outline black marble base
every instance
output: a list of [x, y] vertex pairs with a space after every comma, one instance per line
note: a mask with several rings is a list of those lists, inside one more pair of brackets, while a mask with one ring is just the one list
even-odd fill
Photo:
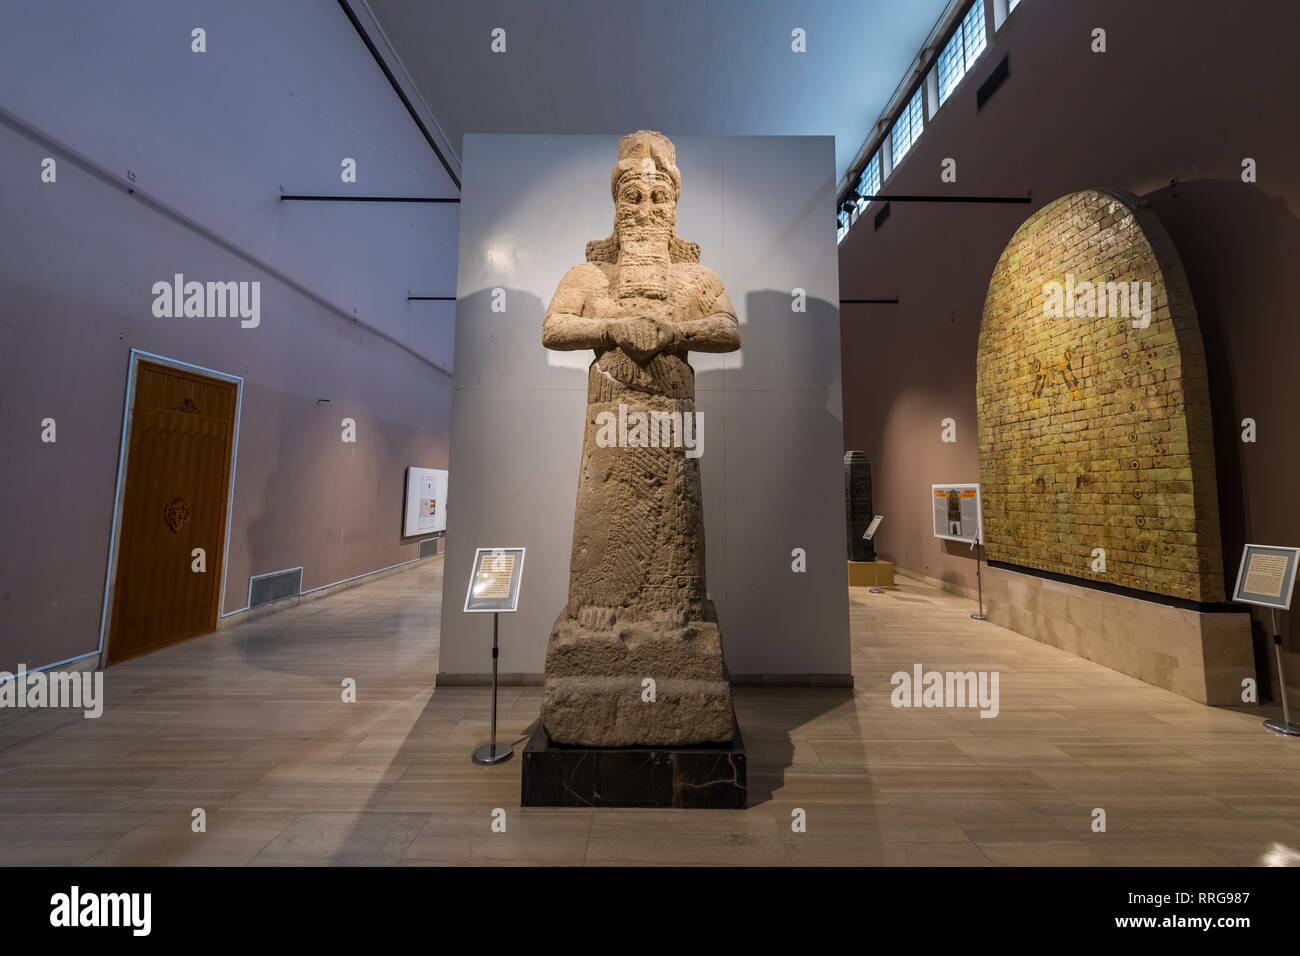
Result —
[[734, 724], [734, 737], [729, 743], [674, 747], [630, 747], [586, 748], [551, 743], [540, 719], [534, 725], [523, 753], [521, 806], [745, 809], [747, 805], [746, 756], [739, 728]]

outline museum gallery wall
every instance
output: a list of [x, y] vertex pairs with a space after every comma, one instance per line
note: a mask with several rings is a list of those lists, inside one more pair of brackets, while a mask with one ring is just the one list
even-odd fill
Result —
[[[0, 286], [6, 291], [0, 323], [0, 432], [37, 451], [0, 455], [0, 499], [21, 504], [0, 511], [0, 541], [22, 544], [22, 557], [0, 570], [0, 660], [33, 668], [98, 655], [132, 349], [243, 379], [221, 614], [238, 621], [255, 575], [301, 567], [304, 591], [417, 560], [417, 539], [402, 537], [404, 474], [408, 465], [445, 467], [449, 448], [451, 305], [405, 301], [414, 274], [432, 291], [451, 293], [456, 230], [455, 205], [281, 202], [280, 191], [325, 194], [342, 189], [337, 156], [358, 158], [366, 189], [382, 194], [451, 193], [453, 186], [336, 5], [262, 5], [252, 32], [243, 5], [214, 5], [203, 13], [212, 36], [239, 36], [244, 57], [235, 83], [229, 70], [195, 70], [188, 43], [174, 43], [176, 25], [166, 17], [133, 16], [128, 30], [114, 4], [81, 4], [82, 29], [69, 29], [68, 12], [40, 4], [9, 11], [14, 29], [0, 29], [0, 153], [7, 168], [41, 170], [44, 158], [57, 158], [57, 182], [19, 175], [0, 184]], [[233, 314], [155, 313], [156, 282], [172, 287], [178, 272], [185, 282], [232, 283], [259, 291], [256, 321]], [[177, 89], [157, 77], [183, 74], [201, 109], [176, 109]], [[31, 82], [50, 73], [50, 51], [94, 69], [59, 71], [59, 82]], [[286, 89], [338, 106], [328, 117]], [[56, 441], [41, 441], [45, 418], [56, 422]], [[207, 517], [199, 514], [176, 535], [179, 542]], [[343, 419], [353, 420], [355, 442], [344, 442]], [[9, 112], [42, 123], [40, 130], [12, 119]], [[221, 556], [208, 549], [207, 567], [217, 568]]]
[[[840, 414], [838, 284], [833, 244], [833, 157], [829, 138], [671, 136], [680, 182], [675, 233], [725, 287], [739, 324], [740, 349], [726, 353], [690, 352], [702, 453], [691, 459], [702, 487], [707, 595], [715, 606], [731, 680], [850, 684], [847, 595], [844, 587], [843, 438]], [[517, 613], [502, 619], [500, 669], [506, 681], [541, 683], [549, 637], [568, 601], [591, 350], [559, 351], [542, 346], [545, 314], [566, 274], [612, 236], [611, 169], [619, 154], [619, 136], [470, 135], [465, 141], [458, 292], [447, 552], [439, 683], [482, 682], [490, 671], [490, 628], [484, 620], [460, 612], [460, 599], [475, 547], [528, 547], [528, 566]]]
[[[1167, 19], [1156, 6], [1102, 0], [1091, 6], [1021, 4], [963, 86], [927, 122], [927, 130], [888, 179], [886, 193], [1004, 197], [1001, 203], [893, 203], [890, 218], [874, 229], [875, 203], [839, 247], [845, 299], [899, 298], [895, 305], [845, 305], [843, 311], [846, 447], [864, 450], [871, 461], [875, 510], [891, 516], [883, 554], [905, 570], [975, 597], [975, 559], [967, 547], [932, 538], [924, 493], [933, 482], [981, 479], [978, 348], [984, 309], [1002, 254], [1025, 221], [1058, 199], [1100, 188], [1132, 194], [1140, 211], [1157, 217], [1181, 262], [1202, 342], [1207, 389], [1176, 390], [1157, 399], [1183, 405], [1189, 444], [1177, 495], [1206, 496], [1217, 486], [1218, 532], [1204, 519], [1184, 529], [1175, 554], [1147, 556], [1133, 510], [1125, 534], [1108, 527], [1107, 567], [1121, 569], [1133, 591], [1171, 600], [1222, 600], [1224, 576], [1235, 571], [1243, 542], [1300, 539], [1300, 513], [1285, 506], [1300, 457], [1290, 433], [1300, 411], [1291, 368], [1300, 349], [1300, 325], [1276, 321], [1300, 296], [1300, 231], [1293, 211], [1300, 206], [1300, 186], [1292, 159], [1300, 145], [1295, 124], [1260, 124], [1211, 73], [1191, 68], [1195, 53], [1170, 40]], [[1183, 14], [1215, 37], [1220, 69], [1264, 85], [1288, 85], [1289, 67], [1282, 59], [1254, 55], [1250, 24], [1219, 3], [1190, 0]], [[999, 546], [1007, 563], [1036, 569], [1049, 563], [1079, 582], [1096, 580], [1091, 545], [1081, 552], [1040, 539], [1021, 517], [1022, 541], [1004, 540], [1016, 516], [984, 491], [991, 559]], [[1002, 397], [1032, 398], [1037, 373], [1046, 373], [1037, 413], [1088, 407], [1086, 396], [1073, 399], [1062, 371], [1068, 342], [1045, 349], [1009, 371]], [[1154, 70], [1177, 71], [1182, 90], [1175, 102], [1129, 78]], [[1102, 22], [1127, 40], [1100, 57], [1075, 39]], [[1174, 449], [1175, 439], [1158, 435], [1162, 420], [1177, 424], [1177, 414], [1140, 425], [1138, 447]], [[975, 90], [1005, 56], [1010, 77], [985, 104], [977, 105]], [[1172, 361], [1170, 355], [1142, 357], [1140, 351], [1114, 360], [1108, 374]], [[1260, 682], [1277, 681], [1258, 622], [1254, 635]], [[1201, 360], [1178, 333], [1179, 368], [1194, 373]], [[1214, 474], [1206, 460], [1203, 396], [1209, 396]], [[1048, 523], [1055, 533], [1079, 535], [1082, 520], [1058, 516]], [[1091, 610], [1111, 596], [1089, 588], [1076, 606]], [[956, 158], [957, 183], [940, 183], [944, 158]], [[1113, 562], [1115, 545], [1141, 557], [1126, 568]], [[1300, 673], [1294, 638], [1288, 636], [1288, 674]], [[1242, 181], [1246, 157], [1260, 170], [1256, 183]], [[1101, 374], [1100, 358], [1082, 350], [1078, 360]], [[1114, 434], [1116, 462], [1133, 429]], [[956, 441], [942, 441], [942, 421], [954, 420]], [[999, 512], [1007, 515], [997, 546], [992, 541]], [[1026, 502], [1051, 492], [1024, 491]], [[1246, 419], [1257, 427], [1247, 442]], [[1215, 116], [1212, 135], [1202, 121]], [[1103, 473], [1091, 471], [1094, 490]]]

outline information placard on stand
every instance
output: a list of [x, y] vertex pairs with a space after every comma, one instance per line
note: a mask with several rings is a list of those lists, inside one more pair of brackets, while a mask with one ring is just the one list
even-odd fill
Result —
[[1278, 610], [1289, 610], [1300, 551], [1296, 548], [1247, 544], [1244, 548], [1233, 596], [1234, 602], [1258, 605]]
[[982, 540], [982, 506], [979, 483], [962, 484], [932, 484], [931, 489], [931, 508], [933, 515], [933, 532], [935, 537], [968, 543]]
[[934, 536], [946, 540], [960, 541], [969, 544], [972, 549], [977, 549], [977, 567], [978, 611], [970, 615], [973, 620], [984, 621], [988, 617], [984, 614], [982, 599], [982, 547], [983, 539], [982, 516], [982, 503], [979, 483], [961, 484], [935, 484], [931, 486], [931, 502]]
[[525, 554], [525, 548], [477, 548], [464, 607], [465, 612], [495, 613], [516, 612]]
[[1279, 694], [1282, 706], [1282, 720], [1271, 718], [1264, 720], [1264, 726], [1271, 731], [1290, 736], [1300, 736], [1300, 726], [1292, 723], [1289, 713], [1281, 636], [1277, 621], [1277, 610], [1289, 610], [1298, 565], [1300, 561], [1300, 548], [1246, 544], [1244, 549], [1232, 598], [1234, 602], [1269, 607], [1279, 681]]
[[[873, 540], [883, 520], [883, 515], [875, 515], [872, 521], [862, 536], [865, 541], [873, 541]], [[869, 589], [869, 593], [879, 594], [883, 594], [884, 590], [879, 587], [879, 565], [880, 557], [877, 551], [876, 559], [873, 563], [874, 585]]]
[[477, 548], [473, 562], [464, 609], [465, 613], [493, 613], [492, 682], [492, 702], [490, 742], [477, 748], [471, 756], [474, 763], [488, 765], [501, 763], [513, 757], [513, 748], [509, 743], [496, 740], [496, 726], [499, 644], [499, 614], [517, 611], [526, 549], [521, 548]]

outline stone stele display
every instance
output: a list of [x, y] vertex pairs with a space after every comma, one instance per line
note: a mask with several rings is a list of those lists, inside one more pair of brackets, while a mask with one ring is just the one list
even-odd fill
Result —
[[1242, 681], [1255, 676], [1248, 615], [1223, 609], [1224, 587], [1207, 364], [1192, 294], [1177, 251], [1155, 214], [1131, 194], [1093, 188], [1063, 196], [1037, 211], [1015, 232], [993, 270], [983, 314], [977, 358], [977, 404], [985, 548], [984, 599], [988, 620], [1193, 699], [1210, 704], [1240, 703]]
[[1156, 216], [1132, 195], [1100, 189], [1067, 194], [1043, 207], [1017, 230], [996, 264], [989, 286], [977, 350], [977, 404], [986, 555], [987, 559], [1197, 602], [1224, 601], [1214, 451], [1205, 355], [1192, 296], [1176, 249]]
[[621, 138], [610, 185], [615, 208], [614, 230], [607, 239], [587, 243], [586, 261], [564, 274], [546, 312], [541, 341], [548, 350], [596, 350], [589, 369], [587, 407], [574, 522], [568, 602], [557, 617], [547, 645], [542, 721], [551, 743], [587, 747], [673, 747], [733, 741], [733, 705], [716, 612], [707, 592], [701, 486], [693, 370], [687, 352], [729, 352], [740, 348], [738, 320], [719, 277], [699, 263], [700, 247], [675, 235], [676, 205], [682, 183], [673, 144], [659, 132], [640, 131]]
[[852, 562], [874, 562], [877, 558], [873, 541], [864, 540], [863, 535], [873, 520], [872, 492], [870, 464], [866, 452], [851, 450], [844, 455], [845, 504], [847, 532], [847, 559]]

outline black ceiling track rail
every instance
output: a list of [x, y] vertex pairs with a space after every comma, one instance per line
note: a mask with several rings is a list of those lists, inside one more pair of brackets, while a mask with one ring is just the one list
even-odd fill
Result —
[[337, 0], [345, 13], [409, 114], [417, 126], [458, 190], [462, 189], [462, 184], [406, 95], [346, 0]]
[[410, 197], [341, 196], [337, 195], [306, 195], [286, 194], [279, 197], [281, 201], [349, 202], [413, 203], [461, 203], [460, 198]]
[[897, 202], [958, 203], [1026, 204], [1032, 203], [1032, 197], [979, 196], [919, 195], [875, 194], [860, 197], [868, 201]]
[[457, 296], [414, 296], [408, 295], [407, 300], [410, 301], [455, 301]]

